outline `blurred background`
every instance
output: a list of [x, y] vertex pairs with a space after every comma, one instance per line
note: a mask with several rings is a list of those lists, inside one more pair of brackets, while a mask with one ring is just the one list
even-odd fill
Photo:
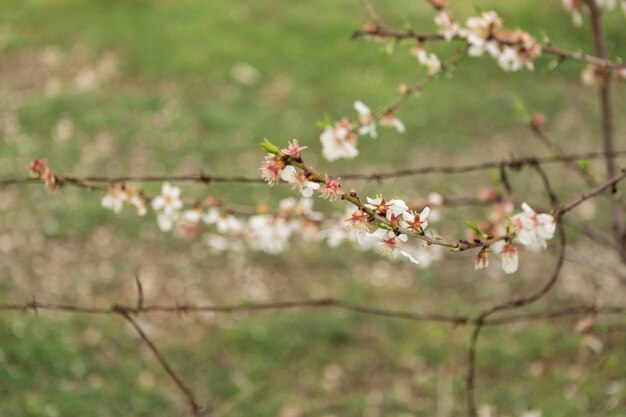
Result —
[[[322, 160], [318, 121], [354, 115], [352, 104], [358, 99], [379, 110], [397, 95], [398, 87], [424, 78], [425, 72], [409, 54], [410, 44], [399, 45], [391, 55], [382, 45], [349, 37], [369, 20], [358, 0], [268, 1], [135, 0], [0, 0], [0, 176], [23, 177], [33, 157], [45, 158], [56, 173], [80, 175], [129, 175], [193, 173], [257, 175], [262, 153], [257, 143], [265, 136], [280, 146], [295, 137], [308, 147], [307, 162], [329, 173], [368, 172], [426, 165], [454, 165], [549, 153], [528, 129], [515, 102], [547, 115], [546, 132], [568, 152], [601, 150], [597, 92], [579, 83], [584, 64], [569, 61], [549, 72], [550, 58], [540, 58], [535, 72], [503, 73], [490, 58], [461, 60], [457, 70], [431, 83], [420, 96], [410, 99], [396, 114], [408, 126], [405, 135], [381, 129], [379, 139], [360, 138], [358, 159], [331, 163]], [[135, 300], [134, 274], [139, 272], [148, 302], [218, 304], [333, 297], [367, 305], [423, 312], [473, 314], [497, 301], [528, 292], [544, 281], [555, 259], [551, 251], [543, 255], [521, 253], [521, 272], [504, 277], [494, 264], [487, 273], [473, 271], [471, 254], [452, 256], [426, 270], [344, 246], [337, 249], [297, 242], [287, 254], [213, 254], [201, 240], [185, 240], [160, 232], [152, 215], [140, 219], [130, 209], [117, 216], [100, 205], [102, 194], [67, 188], [52, 197], [39, 185], [0, 189], [0, 301], [20, 303], [30, 299], [96, 305]], [[383, 319], [333, 310], [293, 310], [235, 315], [139, 316], [139, 320], [201, 400], [221, 416], [450, 416], [462, 414], [468, 328]], [[6, 312], [0, 316], [0, 414], [10, 416], [172, 416], [188, 412], [182, 397], [134, 331], [118, 318]], [[605, 320], [584, 334], [576, 330], [578, 318], [486, 329], [478, 351], [478, 400], [491, 406], [492, 415], [519, 415], [537, 408], [546, 416], [622, 416], [626, 403], [626, 342], [623, 319]], [[574, 245], [560, 283], [536, 309], [591, 302], [620, 302], [625, 298], [618, 262], [610, 254], [569, 231]], [[576, 29], [559, 0], [495, 1], [449, 2], [459, 22], [481, 10], [497, 9], [510, 29], [518, 27], [567, 49], [593, 51], [589, 25]], [[431, 175], [372, 183], [345, 183], [362, 194], [418, 198], [435, 191], [445, 195], [474, 196], [499, 185], [497, 171], [453, 176]], [[185, 197], [215, 196], [232, 204], [277, 206], [279, 199], [294, 194], [285, 186], [215, 184], [182, 186]], [[432, 9], [424, 1], [371, 2], [390, 27], [435, 32]], [[446, 236], [465, 236], [461, 221], [485, 218], [487, 208], [445, 208], [436, 229]], [[516, 196], [540, 207], [548, 205], [533, 171], [510, 174]], [[604, 16], [610, 56], [626, 56], [624, 14], [617, 10]], [[548, 168], [564, 202], [588, 188], [561, 166]], [[626, 97], [623, 83], [614, 89], [618, 150], [624, 147]], [[580, 219], [607, 228], [610, 219], [601, 200], [580, 214]], [[443, 60], [452, 51], [448, 45], [432, 45]], [[317, 206], [322, 212], [344, 207], [320, 200]], [[603, 176], [602, 163], [590, 163], [591, 173]], [[158, 183], [145, 188], [158, 193]]]

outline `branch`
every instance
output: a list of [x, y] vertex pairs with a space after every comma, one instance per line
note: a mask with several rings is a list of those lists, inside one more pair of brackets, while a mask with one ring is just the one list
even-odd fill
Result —
[[[412, 40], [422, 43], [430, 41], [446, 41], [443, 35], [435, 33], [420, 33], [416, 32], [411, 29], [401, 31], [390, 29], [380, 25], [362, 30], [357, 30], [352, 33], [352, 39], [372, 36], [382, 38], [391, 38], [397, 41]], [[560, 48], [555, 46], [550, 43], [538, 43], [544, 53], [552, 55], [562, 60], [572, 60], [609, 68], [620, 69], [626, 68], [626, 64], [610, 60], [602, 56], [596, 56], [581, 52], [572, 51]], [[495, 38], [501, 45], [510, 45], [511, 43], [505, 39]], [[451, 40], [467, 42], [465, 38], [457, 35]]]

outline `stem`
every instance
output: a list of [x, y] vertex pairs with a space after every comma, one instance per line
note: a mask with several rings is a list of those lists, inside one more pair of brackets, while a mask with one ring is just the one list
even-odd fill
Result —
[[[614, 130], [613, 111], [611, 99], [611, 83], [610, 76], [606, 76], [600, 88], [599, 95], [601, 109], [603, 140], [603, 145], [605, 156], [607, 174], [607, 178], [613, 178], [617, 173], [614, 153], [615, 149]], [[589, 9], [594, 43], [597, 56], [602, 59], [606, 59], [607, 55], [606, 49], [606, 45], [603, 33], [600, 12], [595, 0], [585, 0]], [[625, 241], [623, 211], [617, 203], [612, 206], [614, 232], [619, 246], [625, 248]]]

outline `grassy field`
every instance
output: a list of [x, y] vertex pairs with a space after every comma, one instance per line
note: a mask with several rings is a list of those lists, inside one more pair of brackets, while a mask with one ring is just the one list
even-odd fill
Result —
[[[393, 100], [401, 83], [411, 83], [426, 76], [402, 44], [390, 55], [378, 44], [349, 38], [367, 19], [357, 0], [292, 1], [108, 0], [0, 0], [0, 177], [23, 176], [33, 157], [45, 157], [58, 173], [109, 175], [173, 174], [195, 172], [257, 176], [263, 136], [281, 144], [294, 137], [310, 147], [309, 162], [332, 173], [359, 172], [436, 164], [457, 164], [548, 153], [524, 126], [514, 102], [548, 115], [548, 133], [568, 151], [597, 150], [600, 142], [596, 92], [578, 82], [582, 65], [567, 61], [554, 71], [545, 71], [551, 60], [542, 57], [536, 72], [502, 73], [491, 59], [463, 59], [452, 76], [439, 78], [397, 112], [408, 128], [404, 136], [384, 130], [378, 140], [361, 139], [359, 159], [332, 164], [321, 159], [317, 122], [353, 114], [352, 104], [357, 98], [378, 109]], [[425, 312], [472, 313], [499, 300], [536, 288], [553, 259], [549, 253], [524, 266], [524, 273], [509, 277], [470, 271], [471, 258], [461, 255], [425, 271], [345, 247], [336, 250], [303, 244], [284, 255], [272, 257], [257, 254], [213, 256], [201, 241], [185, 241], [160, 233], [153, 218], [141, 219], [127, 211], [118, 217], [100, 206], [100, 195], [70, 188], [50, 197], [41, 186], [0, 189], [0, 301], [19, 303], [30, 299], [103, 305], [135, 299], [134, 274], [139, 271], [148, 301], [216, 304], [323, 297], [334, 297], [369, 305]], [[245, 315], [140, 316], [141, 322], [214, 416], [450, 416], [464, 413], [463, 392], [468, 328], [375, 318], [336, 310], [296, 310]], [[144, 344], [120, 318], [9, 313], [0, 315], [0, 416], [172, 416], [186, 413], [185, 402]], [[511, 417], [536, 408], [546, 416], [623, 416], [626, 405], [626, 341], [623, 320], [602, 321], [590, 336], [575, 332], [577, 318], [487, 329], [480, 344], [478, 400]], [[558, 0], [450, 2], [460, 20], [480, 10], [497, 9], [511, 27], [521, 27], [562, 47], [592, 51], [588, 27], [574, 28]], [[367, 193], [417, 197], [436, 190], [445, 194], [468, 195], [494, 185], [497, 172], [463, 176], [430, 176], [384, 182], [349, 184]], [[606, 272], [571, 264], [557, 288], [539, 307], [615, 299], [622, 290]], [[183, 187], [187, 197], [216, 196], [231, 203], [276, 205], [279, 198], [290, 195], [288, 187], [214, 185]], [[423, 1], [372, 2], [392, 26], [433, 32], [432, 13]], [[616, 11], [605, 17], [610, 55], [626, 57], [625, 16]], [[485, 214], [483, 209], [448, 210], [438, 231], [461, 236], [460, 222]], [[515, 192], [543, 206], [531, 173], [524, 172], [511, 178]], [[551, 168], [564, 200], [584, 190], [566, 170]], [[615, 87], [616, 116], [626, 113], [624, 84]], [[580, 251], [606, 264], [613, 259], [581, 241]], [[594, 222], [600, 226], [609, 223], [601, 204]], [[617, 138], [626, 135], [626, 122], [618, 116]], [[602, 355], [590, 349], [590, 340], [602, 342]], [[451, 49], [439, 44], [435, 50], [445, 56]], [[601, 174], [601, 165], [592, 164], [592, 172]]]

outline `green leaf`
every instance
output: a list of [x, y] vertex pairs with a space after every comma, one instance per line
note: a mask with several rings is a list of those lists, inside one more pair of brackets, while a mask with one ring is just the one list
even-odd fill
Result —
[[466, 220], [464, 223], [466, 225], [475, 231], [479, 236], [483, 236], [484, 234], [480, 229], [476, 223], [471, 221]]
[[272, 144], [266, 137], [262, 143], [260, 144], [263, 149], [269, 153], [277, 155], [280, 155], [280, 151], [278, 147], [277, 147], [273, 144]]

